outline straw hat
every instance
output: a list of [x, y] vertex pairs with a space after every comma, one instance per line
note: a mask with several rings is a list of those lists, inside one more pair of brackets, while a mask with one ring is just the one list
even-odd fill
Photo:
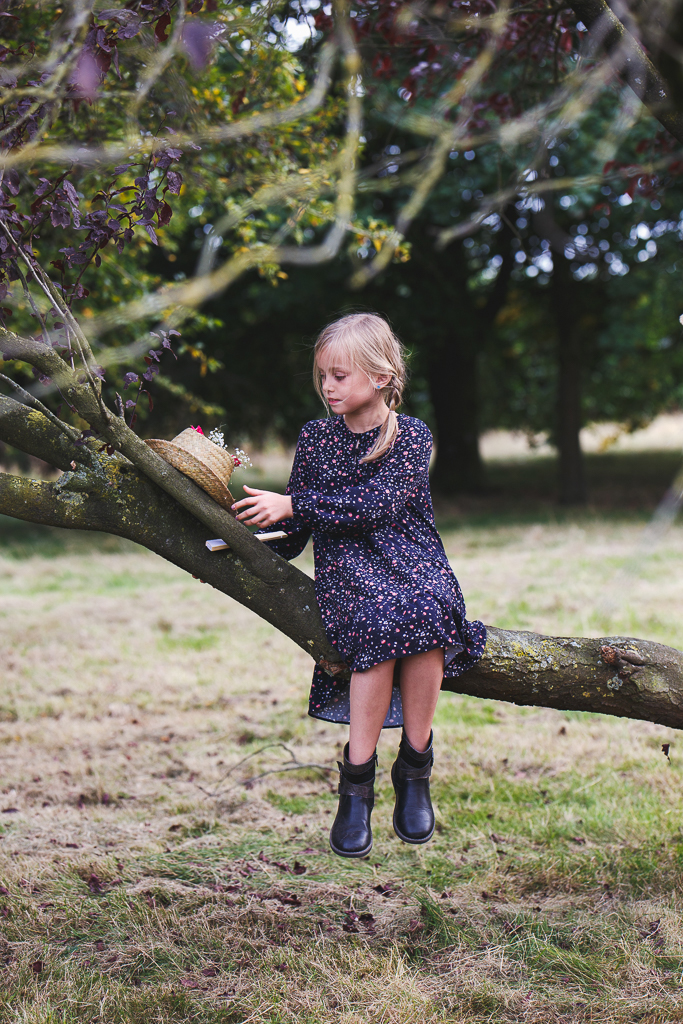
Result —
[[190, 478], [220, 505], [234, 515], [231, 507], [235, 500], [227, 487], [234, 468], [234, 461], [228, 452], [191, 427], [184, 430], [172, 440], [155, 439], [145, 440], [146, 444], [166, 461]]

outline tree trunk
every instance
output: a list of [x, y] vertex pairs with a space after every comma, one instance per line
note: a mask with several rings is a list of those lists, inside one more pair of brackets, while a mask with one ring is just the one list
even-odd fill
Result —
[[432, 483], [435, 491], [444, 496], [481, 491], [483, 483], [483, 465], [479, 449], [479, 400], [478, 339], [474, 331], [454, 325], [451, 334], [436, 350], [430, 362], [429, 373], [430, 390], [436, 426], [436, 460], [432, 475]]
[[557, 255], [552, 280], [552, 294], [556, 325], [558, 353], [558, 365], [556, 442], [559, 454], [559, 496], [561, 504], [570, 505], [584, 504], [586, 500], [586, 492], [583, 455], [580, 442], [580, 432], [582, 425], [582, 397], [581, 388], [582, 366], [581, 338], [578, 325], [576, 289], [567, 260]]

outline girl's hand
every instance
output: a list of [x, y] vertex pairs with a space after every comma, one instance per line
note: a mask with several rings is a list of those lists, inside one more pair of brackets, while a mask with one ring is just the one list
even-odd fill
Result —
[[292, 518], [293, 514], [291, 497], [274, 492], [254, 488], [244, 485], [244, 489], [249, 496], [233, 504], [232, 510], [245, 510], [236, 515], [237, 519], [254, 526], [267, 527], [285, 519]]

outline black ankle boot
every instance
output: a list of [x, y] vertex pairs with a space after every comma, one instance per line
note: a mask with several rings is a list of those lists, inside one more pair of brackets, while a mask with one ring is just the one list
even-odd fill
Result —
[[363, 857], [370, 853], [373, 844], [370, 820], [374, 802], [374, 781], [377, 758], [375, 753], [366, 763], [359, 765], [352, 764], [348, 761], [349, 743], [344, 748], [343, 763], [337, 762], [340, 771], [338, 811], [330, 833], [330, 847], [337, 855], [352, 858]]
[[393, 818], [393, 827], [398, 837], [403, 841], [410, 844], [425, 844], [432, 836], [436, 825], [430, 797], [430, 784], [429, 779], [434, 758], [433, 754], [432, 733], [427, 749], [423, 752], [416, 751], [410, 744], [403, 732], [397, 759], [392, 767], [391, 776], [395, 791], [395, 806]]

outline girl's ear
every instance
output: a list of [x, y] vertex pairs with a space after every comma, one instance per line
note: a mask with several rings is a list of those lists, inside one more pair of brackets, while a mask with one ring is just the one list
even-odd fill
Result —
[[392, 379], [390, 375], [384, 375], [376, 378], [375, 382], [375, 386], [377, 390], [379, 390], [385, 387], [389, 384]]

